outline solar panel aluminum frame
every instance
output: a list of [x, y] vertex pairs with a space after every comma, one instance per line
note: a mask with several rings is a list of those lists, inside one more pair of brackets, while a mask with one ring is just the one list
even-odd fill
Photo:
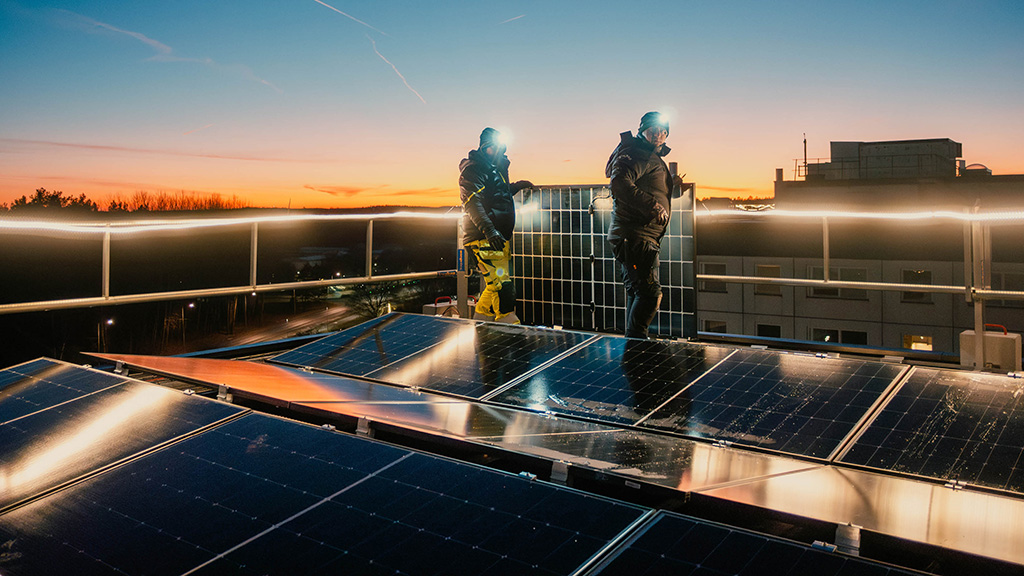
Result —
[[909, 378], [916, 369], [916, 367], [905, 366], [899, 376], [895, 378], [886, 391], [875, 401], [870, 409], [866, 412], [847, 436], [827, 458], [830, 463], [834, 463], [842, 458], [856, 442], [885, 406]]

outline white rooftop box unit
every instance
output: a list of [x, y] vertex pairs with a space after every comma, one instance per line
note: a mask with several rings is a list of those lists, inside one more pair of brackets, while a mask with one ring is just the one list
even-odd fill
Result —
[[[986, 331], [983, 335], [984, 341], [984, 368], [990, 368], [1008, 372], [1020, 372], [1022, 365], [1022, 350], [1021, 335], [1007, 333], [1004, 328], [1002, 333]], [[966, 330], [960, 333], [960, 362], [962, 366], [974, 366], [975, 362], [976, 349], [975, 330]]]

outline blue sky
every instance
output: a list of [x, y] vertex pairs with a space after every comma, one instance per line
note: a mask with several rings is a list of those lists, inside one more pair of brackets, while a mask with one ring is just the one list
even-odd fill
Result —
[[127, 2], [0, 0], [0, 203], [44, 187], [101, 199], [144, 191], [185, 191], [239, 196], [257, 205], [325, 207], [388, 204], [454, 204], [458, 164], [486, 125], [511, 133], [512, 176], [546, 184], [601, 183], [605, 161], [620, 131], [635, 129], [640, 115], [655, 108], [672, 115], [671, 157], [704, 196], [770, 196], [775, 168], [784, 168], [789, 179], [806, 132], [810, 157], [828, 157], [828, 141], [951, 138], [964, 144], [964, 160], [985, 163], [997, 174], [1024, 173], [1024, 39], [1024, 2], [600, 2], [343, 2], [336, 0]]

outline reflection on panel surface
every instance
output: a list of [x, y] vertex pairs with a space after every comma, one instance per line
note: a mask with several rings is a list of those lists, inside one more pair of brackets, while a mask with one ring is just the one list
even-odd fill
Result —
[[329, 336], [277, 356], [272, 361], [278, 363], [315, 368], [330, 372], [362, 376], [442, 342], [453, 336], [460, 330], [469, 329], [474, 323], [438, 317], [410, 314], [393, 313]]
[[844, 462], [930, 477], [953, 480], [1016, 492], [1024, 492], [1024, 380], [998, 375], [916, 368], [842, 458]]
[[0, 541], [8, 542], [3, 574], [104, 574], [113, 571], [128, 574], [215, 574], [390, 573], [419, 574], [569, 574], [646, 512], [642, 508], [271, 417], [250, 414], [0, 516]]
[[860, 558], [827, 552], [805, 545], [668, 512], [661, 512], [627, 546], [617, 551], [612, 559], [590, 574], [594, 576], [643, 576], [689, 574], [760, 576], [800, 575], [831, 576], [865, 575], [878, 576], [912, 575], [912, 573]]
[[496, 402], [556, 413], [568, 414], [630, 424], [635, 423], [685, 387], [724, 358], [730, 350], [719, 347], [660, 341], [602, 337], [495, 397]]
[[470, 397], [481, 397], [501, 387], [587, 339], [587, 335], [571, 331], [551, 330], [492, 323], [466, 323], [442, 343], [369, 374], [373, 378], [392, 383], [425, 388]]
[[47, 359], [40, 359], [0, 371], [0, 424], [124, 382], [124, 378], [89, 370], [69, 364]]
[[1024, 499], [1003, 497], [971, 490], [953, 490], [940, 484], [834, 466], [821, 466], [805, 471], [700, 491], [703, 496], [746, 504], [763, 509], [836, 523], [850, 523], [871, 531], [1024, 565], [1024, 549], [1021, 545], [1020, 526], [1024, 526]]
[[818, 465], [786, 458], [719, 447], [687, 439], [615, 427], [594, 422], [555, 418], [505, 407], [482, 405], [470, 402], [428, 402], [430, 394], [422, 394], [424, 403], [402, 402], [335, 403], [323, 402], [293, 405], [294, 409], [317, 417], [314, 421], [332, 421], [332, 415], [340, 414], [355, 418], [365, 417], [374, 422], [492, 445], [513, 453], [526, 454], [553, 461], [564, 461], [585, 468], [619, 474], [623, 477], [684, 491], [810, 468]]
[[641, 425], [680, 432], [688, 435], [726, 440], [786, 452], [822, 458], [829, 457], [904, 368], [878, 362], [833, 359], [755, 350], [739, 350], [659, 410]]
[[[0, 426], [0, 508], [14, 504], [126, 458], [244, 411], [239, 407], [190, 396], [155, 385], [127, 382], [32, 414]], [[79, 368], [75, 369], [100, 382], [117, 381], [109, 375]], [[48, 387], [48, 383], [38, 382], [33, 385]]]

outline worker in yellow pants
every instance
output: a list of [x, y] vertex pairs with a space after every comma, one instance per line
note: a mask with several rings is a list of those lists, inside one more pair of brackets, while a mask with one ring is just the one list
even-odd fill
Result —
[[478, 316], [491, 317], [496, 321], [519, 324], [519, 318], [515, 315], [516, 289], [511, 279], [509, 266], [510, 244], [516, 220], [514, 194], [533, 188], [533, 184], [525, 180], [510, 183], [508, 174], [509, 160], [506, 154], [506, 142], [504, 136], [494, 128], [486, 127], [480, 135], [478, 148], [471, 150], [460, 163], [459, 186], [464, 215], [463, 226], [463, 244], [468, 250], [467, 256], [476, 262], [475, 266], [467, 266], [467, 270], [477, 269], [483, 274], [486, 285], [477, 302], [475, 309]]
[[495, 321], [516, 324], [521, 323], [515, 313], [516, 290], [509, 272], [510, 250], [507, 241], [501, 250], [492, 250], [487, 239], [468, 242], [465, 247], [470, 250], [476, 263], [476, 268], [484, 277], [485, 287], [479, 296], [475, 308], [476, 317], [493, 317]]

